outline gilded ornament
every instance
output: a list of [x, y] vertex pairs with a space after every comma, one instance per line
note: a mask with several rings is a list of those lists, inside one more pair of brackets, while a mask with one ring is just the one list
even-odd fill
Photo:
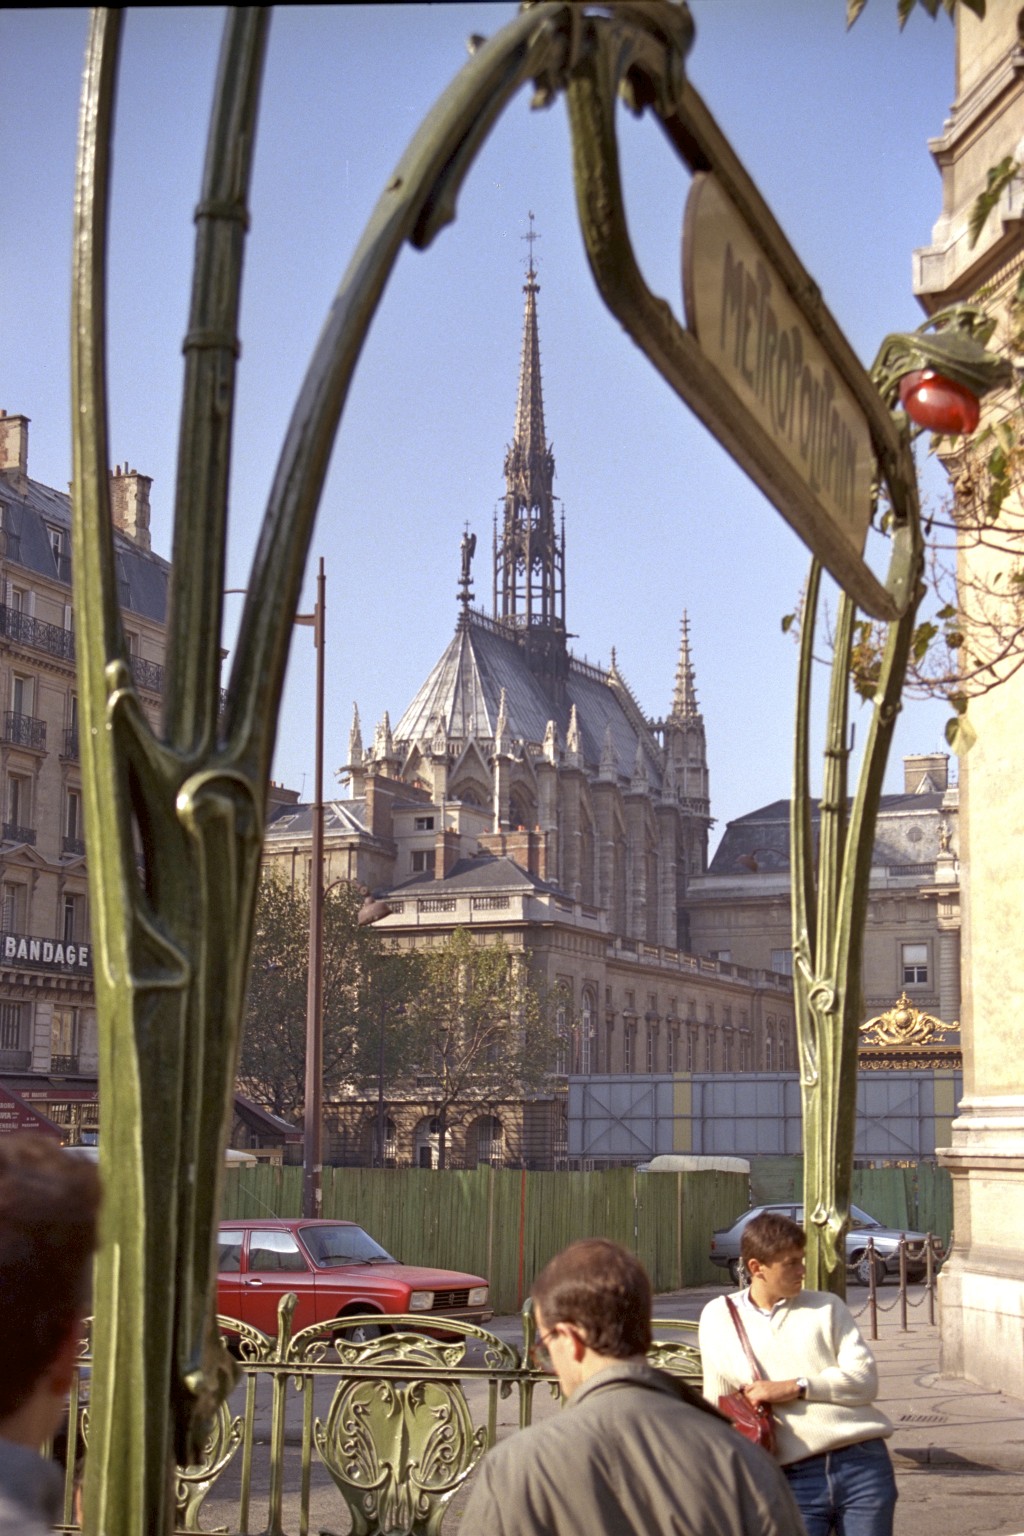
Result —
[[944, 1040], [947, 1034], [959, 1030], [958, 1022], [948, 1025], [936, 1017], [917, 1009], [904, 992], [891, 1009], [860, 1024], [859, 1031], [867, 1043], [882, 1046], [923, 1045]]

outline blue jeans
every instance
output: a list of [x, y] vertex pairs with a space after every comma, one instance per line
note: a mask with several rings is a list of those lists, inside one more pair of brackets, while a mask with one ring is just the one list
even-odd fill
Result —
[[808, 1536], [892, 1536], [897, 1491], [890, 1455], [883, 1439], [874, 1438], [853, 1445], [802, 1460], [782, 1468], [804, 1520]]

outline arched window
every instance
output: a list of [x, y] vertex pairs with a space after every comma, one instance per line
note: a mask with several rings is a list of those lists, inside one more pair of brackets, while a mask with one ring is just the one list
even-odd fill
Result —
[[779, 1072], [784, 1072], [787, 1068], [787, 1043], [785, 1026], [780, 1024], [779, 1028], [777, 1044], [777, 1063]]
[[469, 1125], [467, 1139], [467, 1149], [474, 1158], [476, 1166], [487, 1165], [501, 1166], [505, 1156], [504, 1129], [501, 1121], [497, 1116], [487, 1115], [480, 1117]]
[[560, 1004], [556, 1012], [556, 1048], [555, 1071], [556, 1075], [567, 1075], [569, 1068], [570, 1040], [567, 1009], [564, 1004]]
[[765, 1070], [771, 1073], [774, 1069], [774, 1039], [770, 1030], [765, 1037]]
[[593, 1043], [596, 1032], [596, 1006], [593, 995], [589, 989], [585, 989], [582, 996], [581, 1029], [580, 1072], [585, 1075], [591, 1074], [594, 1069], [593, 1060]]

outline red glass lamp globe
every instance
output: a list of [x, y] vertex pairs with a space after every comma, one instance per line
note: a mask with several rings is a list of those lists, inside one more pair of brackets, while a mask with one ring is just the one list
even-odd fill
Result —
[[908, 373], [900, 380], [899, 391], [901, 404], [909, 417], [917, 424], [934, 432], [945, 434], [970, 434], [976, 429], [980, 415], [980, 403], [977, 397], [966, 387], [932, 369], [923, 369]]

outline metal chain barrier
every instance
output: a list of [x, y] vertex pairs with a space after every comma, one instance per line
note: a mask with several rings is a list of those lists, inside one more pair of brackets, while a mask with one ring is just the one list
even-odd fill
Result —
[[870, 1336], [873, 1341], [878, 1339], [878, 1314], [891, 1312], [899, 1305], [901, 1316], [901, 1331], [908, 1331], [908, 1308], [922, 1306], [927, 1302], [929, 1323], [934, 1325], [937, 1270], [948, 1256], [952, 1243], [944, 1250], [937, 1246], [937, 1241], [932, 1233], [927, 1233], [924, 1246], [925, 1274], [921, 1293], [915, 1297], [910, 1296], [908, 1286], [908, 1245], [906, 1235], [902, 1233], [899, 1242], [899, 1290], [893, 1300], [886, 1305], [880, 1304], [877, 1293], [879, 1284], [873, 1237], [867, 1241], [868, 1297], [859, 1309], [850, 1309], [856, 1319], [868, 1314], [870, 1321]]

